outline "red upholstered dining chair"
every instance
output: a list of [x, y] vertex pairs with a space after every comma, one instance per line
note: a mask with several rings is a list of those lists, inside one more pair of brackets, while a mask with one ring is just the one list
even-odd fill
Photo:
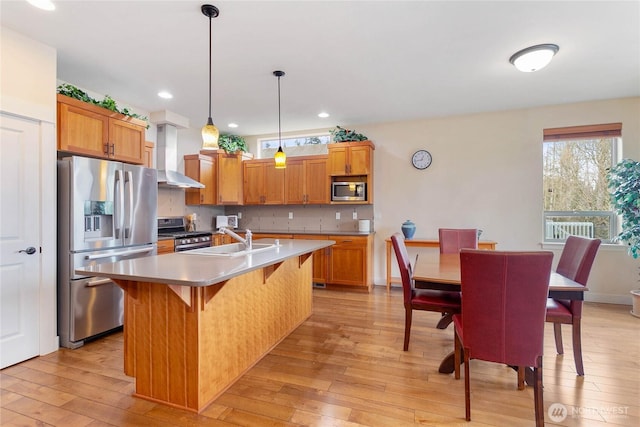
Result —
[[465, 381], [465, 404], [466, 420], [470, 422], [470, 389], [469, 360], [476, 359], [517, 366], [519, 378], [524, 379], [525, 367], [533, 368], [535, 413], [536, 426], [544, 426], [544, 412], [542, 382], [542, 360], [546, 302], [553, 255], [550, 251], [525, 252], [487, 251], [462, 249], [460, 255], [462, 303], [462, 313], [454, 315], [455, 341], [455, 378], [459, 379], [461, 351], [464, 353]]
[[440, 253], [444, 254], [449, 253], [459, 253], [460, 250], [464, 248], [473, 249], [477, 249], [478, 245], [478, 229], [455, 229], [441, 228], [438, 230], [439, 236], [439, 243]]
[[[563, 348], [561, 328], [561, 324], [567, 324], [572, 325], [572, 338], [574, 358], [577, 374], [582, 377], [584, 373], [581, 345], [581, 319], [583, 300], [561, 300], [548, 298], [547, 305], [546, 321], [554, 324], [554, 332], [557, 354], [563, 354]], [[556, 272], [583, 285], [586, 285], [594, 260], [601, 242], [600, 240], [574, 236], [568, 236], [556, 269]]]
[[407, 352], [409, 344], [413, 310], [421, 310], [445, 313], [460, 313], [460, 292], [415, 289], [413, 285], [412, 272], [412, 268], [404, 241], [403, 235], [397, 232], [391, 236], [392, 243], [400, 271], [403, 290], [405, 313], [405, 329], [403, 350]]
[[[439, 249], [441, 254], [459, 253], [461, 249], [465, 248], [472, 249], [477, 249], [478, 245], [478, 229], [461, 229], [439, 228], [438, 232], [439, 236]], [[436, 327], [439, 329], [446, 329], [452, 321], [452, 317], [454, 313], [443, 313]]]

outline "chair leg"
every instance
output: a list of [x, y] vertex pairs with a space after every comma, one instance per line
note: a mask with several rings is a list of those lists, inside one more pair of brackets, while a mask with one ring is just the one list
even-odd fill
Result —
[[584, 371], [582, 355], [581, 346], [581, 332], [580, 319], [576, 319], [578, 320], [574, 320], [572, 327], [572, 332], [573, 350], [576, 369], [578, 376], [584, 376]]
[[451, 322], [452, 324], [453, 318], [452, 320], [453, 314], [454, 313], [442, 313], [442, 317], [441, 318], [438, 322], [436, 326], [437, 329], [446, 329]]
[[554, 323], [554, 334], [557, 352], [559, 354], [563, 354], [563, 345], [562, 341], [561, 324], [559, 323]]
[[535, 413], [536, 427], [544, 427], [544, 412], [543, 389], [543, 381], [542, 356], [539, 356], [538, 361], [538, 366], [533, 368], [534, 374], [534, 397]]
[[525, 388], [525, 379], [526, 367], [524, 366], [518, 366], [517, 369], [518, 386], [518, 390], [524, 390]]
[[403, 350], [408, 351], [409, 342], [410, 340], [410, 332], [412, 321], [412, 308], [410, 307], [405, 307], [405, 324], [404, 345]]
[[460, 375], [461, 345], [460, 340], [458, 336], [457, 332], [454, 332], [454, 375], [455, 379], [460, 379]]
[[470, 412], [470, 378], [469, 369], [470, 371], [469, 364], [469, 357], [470, 351], [469, 353], [468, 349], [464, 351], [465, 381], [465, 417], [466, 421], [471, 421]]

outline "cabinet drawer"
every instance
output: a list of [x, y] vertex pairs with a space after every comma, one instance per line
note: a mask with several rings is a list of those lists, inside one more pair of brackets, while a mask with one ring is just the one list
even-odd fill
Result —
[[172, 239], [167, 239], [165, 240], [159, 240], [157, 243], [157, 251], [158, 255], [163, 254], [169, 253], [173, 253], [174, 251], [174, 240]]

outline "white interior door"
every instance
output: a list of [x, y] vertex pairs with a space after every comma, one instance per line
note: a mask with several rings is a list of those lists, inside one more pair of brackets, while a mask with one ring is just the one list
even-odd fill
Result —
[[39, 295], [41, 262], [40, 247], [39, 197], [40, 167], [39, 122], [32, 121], [3, 114], [0, 117], [0, 185], [1, 189], [0, 202], [0, 369], [39, 355]]

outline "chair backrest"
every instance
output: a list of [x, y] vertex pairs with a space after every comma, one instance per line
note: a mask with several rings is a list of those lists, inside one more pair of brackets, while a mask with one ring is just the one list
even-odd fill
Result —
[[405, 304], [410, 304], [413, 289], [412, 280], [412, 267], [410, 263], [409, 257], [404, 240], [404, 236], [399, 233], [394, 233], [391, 237], [391, 239], [401, 276]]
[[439, 236], [439, 243], [440, 253], [446, 254], [447, 253], [459, 253], [461, 249], [465, 248], [472, 249], [478, 249], [478, 229], [453, 229], [441, 228], [438, 230]]
[[508, 251], [488, 251], [463, 249], [460, 254], [461, 274], [463, 341], [472, 358], [518, 366], [537, 366], [537, 358], [543, 354], [543, 342], [547, 295], [553, 256], [551, 251], [522, 252]]
[[[601, 243], [601, 239], [593, 239], [575, 236], [569, 236], [566, 241], [560, 259], [556, 268], [556, 272], [581, 284], [586, 285], [596, 254]], [[578, 319], [582, 317], [581, 316], [583, 301], [581, 300], [562, 301], [569, 309], [574, 317]]]
[[586, 285], [596, 254], [601, 243], [601, 239], [595, 239], [573, 236], [569, 236], [567, 239], [559, 261], [556, 268], [556, 272], [581, 284]]

